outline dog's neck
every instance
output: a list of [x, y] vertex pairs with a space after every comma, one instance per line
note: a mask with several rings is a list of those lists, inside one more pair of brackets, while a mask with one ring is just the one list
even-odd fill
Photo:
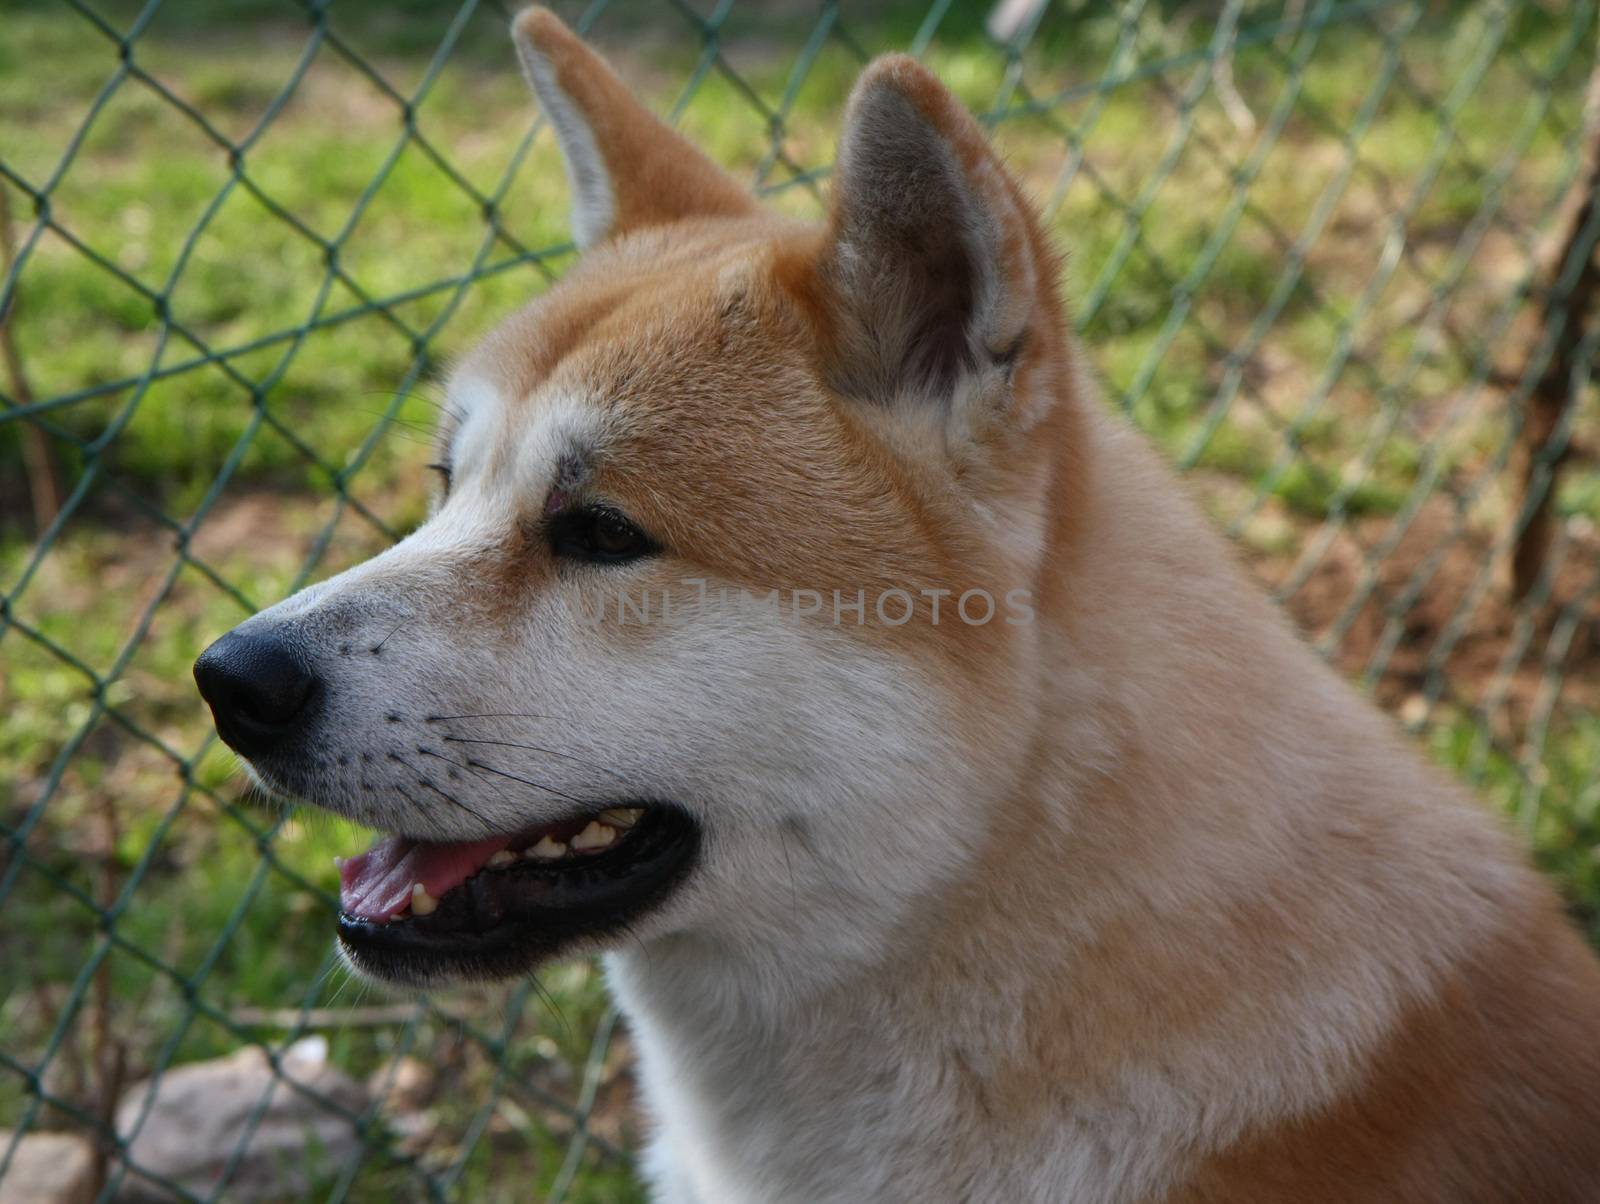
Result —
[[[870, 958], [827, 967], [803, 906], [791, 913], [796, 936], [755, 957], [699, 936], [667, 940], [613, 958], [612, 979], [641, 1039], [645, 1079], [668, 1140], [695, 1147], [713, 1178], [733, 1164], [762, 1168], [774, 1196], [828, 1190], [830, 1170], [789, 1165], [784, 1135], [852, 1123], [891, 1143], [900, 1129], [860, 1110], [904, 1108], [906, 1126], [945, 1131], [950, 1150], [992, 1161], [1050, 1132], [1075, 1132], [1082, 1174], [1139, 1191], [1173, 1172], [1165, 1153], [1220, 1144], [1264, 1116], [1300, 1113], [1338, 1091], [1365, 1049], [1473, 933], [1495, 926], [1488, 913], [1518, 891], [1520, 870], [1482, 886], [1482, 916], [1463, 916], [1452, 892], [1429, 891], [1427, 882], [1504, 863], [1496, 830], [1456, 813], [1437, 827], [1428, 817], [1456, 804], [1367, 706], [1350, 707], [1344, 684], [1296, 640], [1152, 453], [1115, 419], [1089, 415], [1077, 427], [1093, 454], [1063, 456], [1080, 512], [1060, 522], [1039, 580], [1040, 640], [1031, 741], [1009, 797], [986, 818], [987, 838], [956, 881], [914, 910]], [[1120, 1135], [1138, 1130], [1146, 1164], [1113, 1167]], [[1403, 933], [1380, 919], [1395, 907], [1411, 912]], [[859, 1166], [842, 1157], [840, 1174], [871, 1175], [866, 1151]], [[874, 1198], [867, 1181], [856, 1180], [851, 1198]], [[835, 1139], [795, 1145], [849, 1150]]]

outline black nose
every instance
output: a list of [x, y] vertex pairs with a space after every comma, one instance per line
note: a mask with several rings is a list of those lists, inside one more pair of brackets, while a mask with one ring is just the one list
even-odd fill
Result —
[[219, 734], [230, 747], [248, 758], [270, 752], [299, 727], [318, 682], [292, 647], [270, 634], [249, 634], [234, 630], [207, 647], [193, 667], [199, 691], [210, 706]]

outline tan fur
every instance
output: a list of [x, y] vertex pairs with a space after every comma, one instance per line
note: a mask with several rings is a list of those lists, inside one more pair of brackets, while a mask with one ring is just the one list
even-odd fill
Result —
[[[1600, 969], [1506, 840], [1287, 633], [1141, 447], [1085, 407], [1054, 283], [1058, 263], [1030, 210], [966, 113], [919, 64], [895, 57], [873, 65], [856, 95], [887, 84], [909, 99], [1005, 206], [1004, 271], [1025, 287], [1026, 334], [1012, 395], [1050, 399], [1033, 430], [1002, 414], [976, 429], [979, 455], [953, 465], [890, 452], [877, 414], [817, 393], [812, 380], [849, 381], [848, 300], [830, 255], [852, 197], [842, 183], [829, 230], [796, 229], [775, 219], [706, 220], [725, 206], [719, 183], [696, 219], [604, 248], [570, 284], [561, 308], [529, 319], [530, 328], [568, 330], [572, 314], [597, 313], [560, 362], [630, 412], [601, 477], [700, 569], [749, 586], [994, 582], [1015, 571], [974, 538], [959, 512], [963, 487], [1024, 505], [1029, 484], [1044, 478], [1045, 552], [1033, 578], [1048, 633], [1039, 690], [1017, 689], [1018, 655], [995, 629], [942, 628], [904, 650], [925, 656], [932, 642], [973, 702], [977, 726], [1031, 729], [1029, 764], [968, 879], [904, 931], [886, 1002], [937, 1046], [946, 1000], [1020, 980], [1020, 1014], [989, 1019], [1020, 1038], [998, 1064], [985, 1034], [961, 1034], [949, 1053], [950, 1081], [971, 1107], [973, 1142], [1033, 1131], [1063, 1109], [1062, 1094], [1117, 1096], [1128, 1070], [1189, 1044], [1224, 1072], [1229, 1061], [1307, 1080], [1219, 1091], [1215, 1124], [1197, 1126], [1161, 1198], [1176, 1204], [1342, 1201], [1576, 1201], [1600, 1194]], [[1297, 1024], [1312, 1041], [1332, 1017], [1294, 1014], [1322, 984], [1350, 991], [1344, 1060], [1291, 1049]], [[588, 98], [620, 145], [634, 107]], [[849, 1083], [848, 1046], [812, 1055]], [[525, 389], [544, 363], [505, 364], [497, 371]], [[857, 984], [817, 1003], [848, 1011]], [[620, 284], [634, 300], [598, 302]]]
[[1507, 916], [1506, 930], [1488, 938], [1440, 984], [1435, 999], [1413, 1007], [1378, 1050], [1361, 1081], [1341, 1101], [1306, 1119], [1255, 1134], [1206, 1160], [1173, 1200], [1179, 1204], [1228, 1204], [1242, 1200], [1289, 1204], [1350, 1204], [1396, 1200], [1458, 1204], [1522, 1200], [1553, 1204], [1578, 1204], [1595, 1199], [1596, 1076], [1600, 1074], [1592, 1014], [1560, 1006], [1559, 1000], [1593, 1000], [1599, 990], [1591, 953], [1542, 899], [1528, 914]]
[[555, 66], [556, 82], [590, 118], [594, 136], [616, 188], [617, 209], [610, 233], [615, 235], [684, 218], [711, 215], [745, 216], [757, 210], [752, 198], [676, 132], [640, 109], [612, 70], [546, 10], [532, 8], [517, 17], [516, 34], [527, 44], [541, 48]]
[[[608, 964], [642, 1050], [641, 1075], [658, 1134], [649, 1161], [659, 1200], [1055, 1200], [1189, 1204], [1600, 1200], [1600, 969], [1510, 838], [1291, 633], [1148, 447], [1093, 396], [1056, 292], [1061, 265], [1027, 202], [970, 117], [923, 66], [897, 55], [867, 68], [851, 103], [830, 221], [817, 228], [762, 213], [744, 192], [631, 98], [611, 70], [549, 14], [533, 9], [515, 27], [534, 87], [556, 112], [590, 245], [579, 267], [462, 362], [454, 388], [475, 395], [454, 446], [456, 487], [418, 536], [284, 611], [300, 624], [326, 599], [371, 596], [429, 611], [438, 649], [485, 655], [475, 676], [441, 654], [389, 693], [450, 694], [450, 711], [538, 711], [568, 723], [558, 737], [641, 787], [674, 789], [707, 830], [705, 864]], [[688, 601], [687, 577], [747, 591], [1026, 590], [1036, 614], [1028, 624], [935, 622], [925, 598], [908, 624], [724, 622], [694, 638], [646, 626], [579, 629], [569, 617], [603, 578], [553, 562], [538, 533], [546, 507], [569, 490], [620, 506], [666, 549], [603, 580]], [[572, 755], [532, 769], [589, 798]], [[922, 204], [944, 207], [937, 230], [919, 224]]]

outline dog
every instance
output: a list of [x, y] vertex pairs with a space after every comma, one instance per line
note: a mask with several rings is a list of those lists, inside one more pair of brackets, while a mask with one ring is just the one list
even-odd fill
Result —
[[1600, 966], [1511, 838], [1297, 638], [1141, 437], [1101, 404], [1056, 292], [1062, 261], [974, 118], [913, 58], [889, 55], [867, 66], [850, 96], [825, 223], [779, 218], [641, 105], [606, 64], [546, 10], [515, 19], [515, 49], [564, 153], [578, 266], [457, 364], [446, 387], [435, 507], [422, 527], [387, 552], [256, 615], [205, 650], [194, 671], [222, 736], [268, 788], [389, 833], [343, 865], [338, 939], [351, 966], [374, 979], [413, 985], [523, 975], [548, 958], [598, 952], [634, 1035], [653, 1134], [644, 1163], [656, 1201], [1021, 1201], [1190, 1204], [1553, 1203], [1600, 1200]]

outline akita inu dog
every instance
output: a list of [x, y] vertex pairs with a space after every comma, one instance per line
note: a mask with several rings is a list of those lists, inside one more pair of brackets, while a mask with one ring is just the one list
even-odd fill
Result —
[[1057, 298], [1058, 255], [974, 120], [917, 61], [891, 55], [865, 70], [849, 103], [825, 225], [779, 219], [633, 99], [611, 70], [546, 11], [516, 20], [515, 45], [566, 156], [581, 263], [460, 363], [448, 385], [439, 500], [426, 524], [387, 553], [253, 617], [206, 651], [195, 672], [223, 735], [270, 787], [391, 833], [343, 866], [342, 949], [362, 973], [408, 984], [523, 974], [548, 957], [599, 951], [637, 1039], [653, 1132], [647, 1166], [659, 1201], [1538, 1202], [1600, 1201], [1600, 967], [1498, 823], [1437, 772], [1289, 631], [1143, 440], [1098, 402]]

